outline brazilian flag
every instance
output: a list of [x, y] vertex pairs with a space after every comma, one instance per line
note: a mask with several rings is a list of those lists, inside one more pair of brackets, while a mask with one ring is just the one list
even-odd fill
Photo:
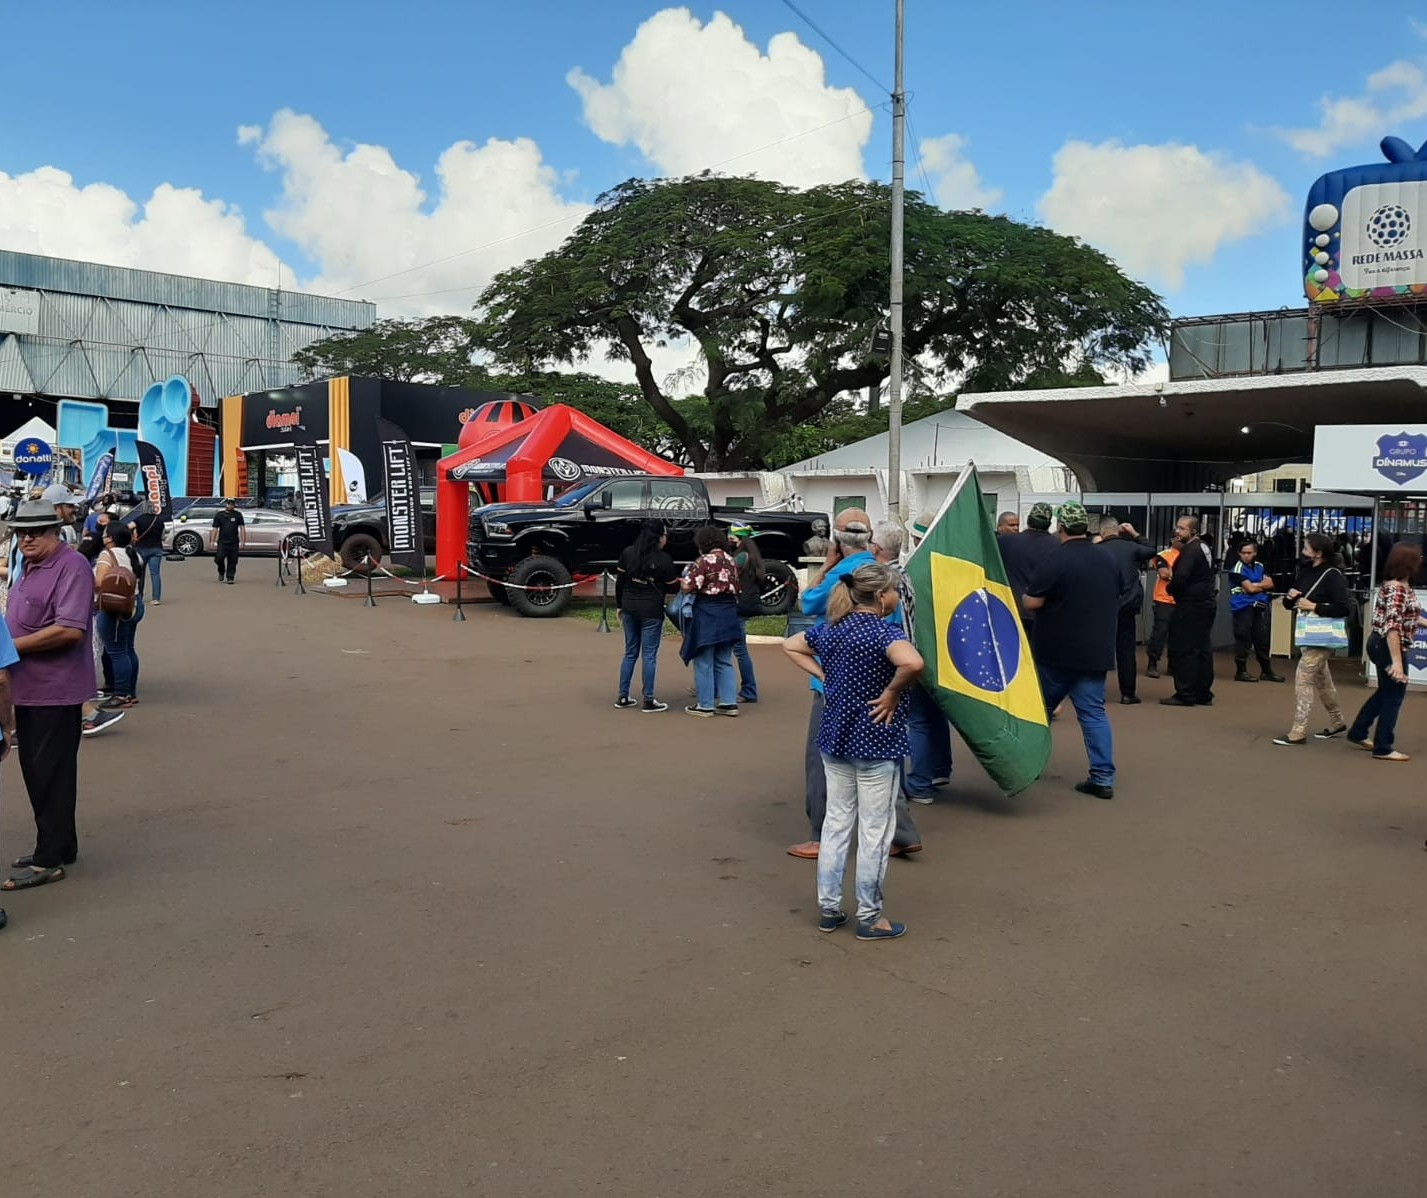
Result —
[[1008, 795], [1015, 795], [1038, 779], [1048, 763], [1051, 741], [1048, 718], [1030, 648], [1002, 562], [992, 521], [985, 507], [974, 467], [967, 467], [905, 568], [915, 596], [914, 641], [927, 666], [922, 681], [995, 783]]

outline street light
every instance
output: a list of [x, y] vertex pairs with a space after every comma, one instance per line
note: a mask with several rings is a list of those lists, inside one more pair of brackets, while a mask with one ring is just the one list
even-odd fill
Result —
[[1274, 421], [1261, 421], [1241, 426], [1240, 433], [1247, 436], [1254, 428], [1267, 427], [1277, 427], [1287, 429], [1303, 435], [1308, 435], [1306, 430], [1290, 424]]

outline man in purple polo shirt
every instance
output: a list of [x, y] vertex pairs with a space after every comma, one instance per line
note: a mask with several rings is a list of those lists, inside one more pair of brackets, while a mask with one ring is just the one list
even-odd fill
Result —
[[22, 576], [9, 589], [6, 622], [18, 659], [11, 676], [20, 764], [37, 824], [34, 853], [13, 862], [13, 872], [0, 889], [16, 890], [61, 880], [78, 855], [76, 822], [77, 764], [83, 704], [96, 694], [91, 644], [94, 594], [94, 574], [83, 556], [62, 541], [55, 508], [42, 500], [23, 503], [11, 522], [23, 562]]

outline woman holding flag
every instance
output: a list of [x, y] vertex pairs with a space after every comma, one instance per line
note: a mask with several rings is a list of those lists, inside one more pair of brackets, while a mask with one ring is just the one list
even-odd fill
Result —
[[857, 939], [870, 941], [898, 938], [906, 932], [905, 924], [890, 922], [882, 912], [882, 890], [894, 832], [900, 763], [908, 752], [905, 694], [923, 673], [923, 659], [907, 639], [904, 628], [885, 619], [898, 608], [898, 572], [883, 564], [869, 564], [841, 577], [828, 599], [828, 622], [786, 639], [784, 649], [799, 668], [823, 682], [825, 701], [817, 737], [827, 779], [827, 808], [820, 837], [817, 884], [821, 932], [832, 932], [848, 920], [841, 906], [847, 856], [855, 824], [858, 830], [858, 859], [856, 873]]

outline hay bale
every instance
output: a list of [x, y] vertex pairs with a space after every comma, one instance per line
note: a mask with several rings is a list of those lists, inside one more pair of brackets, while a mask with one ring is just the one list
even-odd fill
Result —
[[339, 562], [325, 554], [310, 554], [301, 560], [302, 578], [304, 584], [318, 584], [341, 573], [342, 568]]

